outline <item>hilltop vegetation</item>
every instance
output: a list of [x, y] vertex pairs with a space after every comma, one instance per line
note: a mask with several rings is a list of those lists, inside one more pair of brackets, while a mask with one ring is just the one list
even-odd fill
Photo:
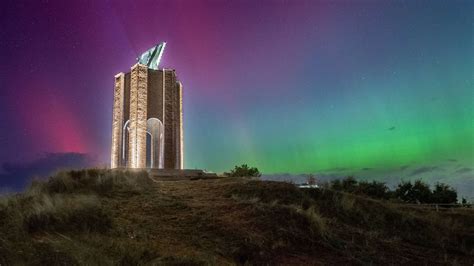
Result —
[[[412, 185], [411, 181], [399, 183], [397, 187], [393, 190], [390, 190], [385, 183], [376, 181], [369, 182], [367, 181], [359, 181], [350, 176], [342, 180], [337, 179], [330, 182], [327, 186], [333, 190], [346, 192], [365, 196], [377, 199], [393, 200], [397, 200], [401, 202], [411, 203], [440, 204], [453, 204], [457, 203], [457, 191], [445, 183], [436, 183], [433, 190], [431, 190], [429, 185], [421, 180], [416, 180]], [[465, 199], [461, 203], [466, 204]]]
[[438, 264], [472, 264], [474, 241], [474, 213], [468, 209], [444, 209], [439, 212], [390, 203], [331, 189], [299, 189], [289, 183], [248, 180], [243, 178], [227, 178], [208, 180], [153, 182], [145, 172], [127, 172], [91, 169], [82, 171], [61, 172], [44, 182], [34, 182], [25, 193], [0, 198], [0, 265], [18, 264], [71, 265], [83, 264], [120, 265], [153, 264], [178, 265], [273, 264], [401, 264], [405, 263]]
[[234, 177], [259, 177], [262, 175], [256, 167], [250, 167], [246, 164], [242, 164], [241, 166], [236, 166], [229, 172], [224, 173], [225, 176]]

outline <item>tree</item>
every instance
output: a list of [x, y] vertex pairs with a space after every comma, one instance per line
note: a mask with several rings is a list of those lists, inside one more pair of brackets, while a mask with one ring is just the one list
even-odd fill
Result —
[[449, 204], [456, 203], [457, 201], [457, 194], [456, 190], [452, 188], [448, 185], [443, 183], [437, 183], [434, 190], [433, 191], [432, 198], [432, 202], [435, 203], [440, 203]]
[[374, 181], [370, 182], [364, 181], [360, 181], [362, 182], [359, 182], [358, 186], [355, 192], [359, 194], [363, 194], [369, 197], [379, 199], [387, 199], [391, 196], [388, 194], [389, 190], [385, 183], [381, 182]]
[[343, 191], [349, 192], [353, 192], [356, 190], [358, 182], [357, 181], [353, 176], [349, 176], [342, 180], [342, 187]]
[[416, 180], [414, 184], [410, 182], [401, 182], [398, 186], [395, 192], [396, 197], [404, 201], [414, 203], [431, 203], [432, 199], [432, 192], [427, 184], [420, 180]]
[[240, 166], [235, 166], [234, 169], [229, 172], [227, 172], [224, 174], [230, 177], [259, 177], [262, 175], [261, 174], [257, 168], [253, 167], [249, 168], [247, 164], [243, 164]]
[[420, 203], [432, 203], [432, 193], [428, 185], [422, 181], [420, 180], [416, 180], [412, 188], [415, 199]]
[[413, 186], [410, 181], [408, 182], [401, 181], [403, 182], [399, 183], [395, 191], [395, 196], [401, 200], [405, 201], [406, 202], [415, 202], [415, 200], [413, 196], [412, 191]]

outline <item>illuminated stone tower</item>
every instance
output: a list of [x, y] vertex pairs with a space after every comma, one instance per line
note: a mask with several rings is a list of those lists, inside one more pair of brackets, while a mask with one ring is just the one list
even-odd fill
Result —
[[166, 43], [161, 43], [147, 51], [138, 58], [138, 63], [131, 67], [131, 71], [127, 73], [119, 73], [115, 77], [112, 135], [111, 168], [150, 168], [183, 169], [183, 142], [182, 109], [182, 85], [177, 79], [175, 70], [169, 69], [159, 69], [158, 65]]

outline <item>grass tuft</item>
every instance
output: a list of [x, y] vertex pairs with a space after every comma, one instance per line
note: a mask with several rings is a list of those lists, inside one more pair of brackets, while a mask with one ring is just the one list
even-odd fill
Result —
[[315, 206], [312, 206], [305, 210], [302, 210], [303, 215], [310, 221], [311, 227], [312, 230], [319, 235], [325, 238], [328, 238], [330, 234], [329, 227], [328, 229], [326, 218], [322, 217], [320, 213], [316, 211], [316, 210]]
[[105, 195], [109, 194], [115, 190], [125, 190], [138, 193], [148, 187], [153, 182], [148, 177], [148, 173], [145, 171], [138, 171], [138, 172], [114, 170], [89, 169], [87, 170], [82, 170], [62, 171], [51, 177], [50, 177], [46, 183], [33, 183], [29, 190], [41, 190], [50, 193], [79, 193], [83, 192], [88, 193], [94, 192], [101, 195]]
[[64, 231], [106, 232], [111, 226], [111, 219], [102, 208], [99, 201], [96, 196], [90, 195], [55, 195], [51, 196], [47, 194], [43, 194], [33, 202], [31, 208], [25, 212], [23, 223], [27, 231], [31, 233], [42, 231]]

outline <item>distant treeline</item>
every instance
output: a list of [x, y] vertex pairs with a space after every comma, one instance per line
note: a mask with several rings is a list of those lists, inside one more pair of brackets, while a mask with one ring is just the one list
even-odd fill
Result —
[[[449, 185], [442, 183], [436, 183], [433, 189], [426, 183], [421, 180], [417, 180], [412, 183], [411, 181], [399, 183], [395, 189], [391, 190], [384, 182], [372, 181], [357, 181], [354, 177], [350, 176], [341, 180], [337, 179], [325, 184], [325, 187], [338, 191], [342, 191], [355, 194], [363, 195], [371, 198], [400, 201], [408, 203], [429, 204], [454, 204], [458, 203], [457, 196], [457, 191]], [[236, 166], [229, 172], [225, 172], [224, 175], [230, 177], [260, 177], [261, 175], [257, 167], [249, 167], [246, 163], [240, 166]], [[307, 184], [312, 185], [316, 184], [316, 178], [312, 175], [308, 175]], [[461, 204], [467, 204], [466, 199], [462, 198]]]
[[[437, 183], [432, 190], [429, 185], [421, 180], [416, 180], [413, 184], [411, 181], [399, 183], [397, 187], [393, 190], [388, 188], [385, 183], [376, 181], [358, 181], [352, 177], [348, 177], [341, 180], [334, 180], [326, 185], [333, 190], [348, 192], [350, 193], [364, 195], [372, 198], [389, 200], [390, 199], [398, 200], [409, 203], [434, 204], [452, 204], [457, 203], [457, 191], [448, 185], [443, 183]], [[466, 204], [466, 200], [463, 198], [461, 203]]]

